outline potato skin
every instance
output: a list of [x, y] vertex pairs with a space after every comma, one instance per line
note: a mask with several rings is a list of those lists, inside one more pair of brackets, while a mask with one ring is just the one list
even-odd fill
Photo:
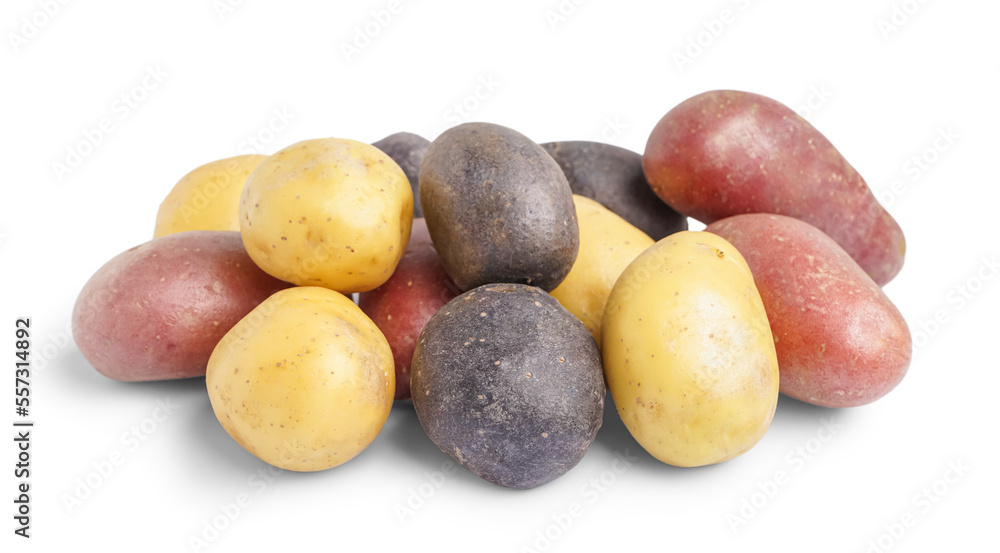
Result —
[[770, 98], [746, 92], [720, 90], [703, 93], [688, 99], [671, 110], [656, 125], [649, 138], [643, 159], [644, 171], [654, 191], [672, 207], [707, 224], [729, 216], [746, 213], [773, 213], [791, 216], [807, 222], [828, 234], [850, 254], [879, 285], [887, 284], [902, 268], [906, 241], [898, 224], [879, 204], [863, 179], [822, 134], [788, 107]]
[[850, 407], [870, 403], [892, 390], [904, 377], [909, 365], [912, 349], [910, 332], [902, 315], [880, 288], [836, 242], [814, 226], [790, 217], [766, 214], [748, 214], [730, 217], [713, 223], [705, 230], [723, 237], [742, 252], [753, 274], [770, 322], [778, 359], [782, 393], [800, 400], [827, 407]]
[[601, 342], [601, 324], [607, 299], [618, 277], [631, 261], [654, 243], [650, 237], [594, 200], [578, 195], [573, 195], [580, 231], [580, 249], [575, 263], [565, 280], [550, 294], [555, 298], [587, 327], [599, 346]]
[[206, 384], [213, 410], [220, 423], [237, 442], [261, 460], [285, 470], [316, 471], [332, 468], [350, 460], [367, 447], [379, 433], [391, 410], [394, 382], [391, 351], [383, 335], [349, 298], [323, 287], [294, 287], [274, 294], [232, 328], [213, 350], [206, 375]]
[[459, 294], [457, 287], [447, 275], [433, 246], [423, 218], [415, 218], [408, 246], [393, 275], [380, 287], [360, 294], [358, 305], [382, 331], [392, 349], [395, 368], [395, 400], [410, 400], [410, 371], [414, 350], [421, 331], [432, 315], [442, 306]]
[[563, 141], [540, 144], [555, 159], [564, 172], [574, 194], [584, 196], [594, 200], [630, 223], [653, 239], [658, 240], [673, 233], [688, 229], [688, 219], [663, 202], [651, 189], [643, 172], [641, 154], [609, 144], [587, 141]]
[[393, 272], [407, 244], [412, 223], [412, 193], [405, 174], [391, 158], [373, 146], [351, 140], [330, 138], [301, 141], [273, 154], [260, 164], [247, 182], [240, 200], [240, 230], [247, 252], [262, 269], [276, 277], [300, 285], [319, 285], [345, 293], [366, 291], [381, 285]]
[[517, 284], [488, 284], [462, 294], [440, 309], [425, 326], [414, 354], [412, 382], [413, 403], [421, 424], [433, 442], [467, 469], [490, 482], [510, 488], [527, 489], [549, 482], [575, 466], [592, 442], [602, 422], [605, 391], [598, 348], [584, 326], [550, 296], [538, 288]]
[[255, 265], [245, 251], [238, 232], [229, 231], [189, 231], [158, 238], [123, 252], [109, 261], [92, 276], [80, 292], [72, 316], [73, 337], [82, 354], [98, 372], [110, 378], [125, 381], [144, 381], [184, 378], [204, 375], [209, 357], [221, 337], [246, 314], [273, 293], [290, 285], [266, 274]]
[[778, 399], [779, 377], [774, 345], [763, 306], [750, 271], [737, 249], [715, 234], [685, 231], [666, 237], [638, 256], [622, 273], [608, 299], [602, 330], [605, 377], [623, 422], [641, 446], [657, 459], [672, 465], [688, 467], [718, 463], [743, 454], [759, 441], [771, 423]]
[[393, 159], [404, 172], [410, 184], [414, 200], [414, 218], [423, 217], [422, 209], [419, 198], [419, 185], [418, 178], [420, 165], [430, 144], [428, 140], [418, 135], [407, 132], [400, 132], [388, 136], [372, 144]]
[[188, 173], [173, 187], [159, 207], [154, 230], [154, 238], [190, 230], [220, 230], [239, 231], [239, 199], [247, 179], [252, 172], [267, 156], [261, 155], [244, 155], [214, 161], [201, 166]]
[[534, 285], [547, 291], [554, 289], [568, 273], [577, 255], [579, 243], [579, 233], [571, 191], [565, 176], [555, 161], [539, 146], [523, 135], [509, 128], [487, 123], [466, 123], [445, 131], [429, 147], [420, 170], [420, 192], [424, 213], [433, 242], [450, 277], [463, 291], [488, 283], [508, 282]]

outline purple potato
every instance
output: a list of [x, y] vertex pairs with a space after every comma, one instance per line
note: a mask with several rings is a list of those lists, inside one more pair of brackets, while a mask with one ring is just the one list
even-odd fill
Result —
[[401, 167], [409, 181], [412, 189], [414, 201], [414, 218], [423, 217], [419, 194], [419, 185], [418, 181], [419, 169], [430, 142], [421, 136], [407, 132], [398, 132], [371, 144], [384, 152]]
[[463, 292], [483, 284], [504, 282], [527, 284], [549, 291], [560, 285], [576, 259], [579, 246], [579, 231], [571, 189], [560, 167], [539, 145], [512, 129], [488, 123], [466, 123], [445, 131], [429, 147], [420, 170], [420, 192], [424, 215], [435, 247], [450, 277]]
[[687, 218], [662, 201], [652, 190], [643, 172], [641, 155], [626, 149], [603, 143], [587, 141], [563, 141], [540, 144], [559, 164], [566, 176], [573, 193], [590, 198], [600, 203], [657, 241], [664, 237], [679, 231], [688, 230]]
[[413, 357], [411, 387], [413, 403], [421, 424], [432, 441], [468, 470], [493, 484], [516, 489], [532, 488], [551, 481], [576, 466], [592, 442], [602, 422], [605, 392], [601, 359], [597, 346], [584, 325], [547, 293], [538, 288], [519, 284], [487, 284], [458, 296], [436, 312], [423, 329]]

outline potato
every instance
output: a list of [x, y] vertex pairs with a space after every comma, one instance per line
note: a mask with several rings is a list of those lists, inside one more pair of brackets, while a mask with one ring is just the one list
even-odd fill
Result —
[[244, 155], [215, 161], [201, 166], [188, 173], [175, 185], [161, 204], [158, 210], [154, 232], [154, 237], [192, 230], [220, 230], [239, 231], [239, 199], [247, 178], [252, 172], [267, 156], [261, 155]]
[[642, 156], [629, 150], [608, 144], [586, 141], [566, 141], [540, 144], [557, 162], [564, 172], [574, 194], [585, 196], [598, 202], [655, 240], [688, 228], [687, 218], [674, 210], [653, 193], [644, 175], [642, 167]]
[[225, 430], [243, 447], [262, 460], [277, 467], [295, 471], [317, 471], [335, 467], [355, 457], [372, 442], [385, 423], [392, 405], [394, 378], [391, 350], [383, 335], [349, 298], [323, 287], [296, 287], [276, 293], [244, 318], [225, 335], [211, 355], [205, 380], [214, 413]]
[[447, 275], [433, 246], [423, 218], [415, 218], [408, 246], [393, 275], [381, 287], [360, 294], [358, 305], [372, 320], [384, 334], [392, 350], [395, 368], [395, 400], [410, 400], [410, 368], [414, 350], [421, 331], [426, 323], [435, 312], [458, 294], [458, 288]]
[[864, 180], [822, 134], [787, 106], [763, 96], [744, 92], [722, 90], [703, 93], [682, 102], [661, 119], [650, 135], [643, 160], [644, 171], [654, 191], [673, 208], [706, 224], [733, 215], [748, 213], [773, 213], [791, 216], [807, 222], [828, 234], [850, 254], [879, 285], [887, 284], [902, 268], [906, 242], [898, 224], [877, 202]]
[[594, 200], [578, 195], [573, 195], [580, 232], [580, 248], [576, 261], [566, 278], [551, 294], [563, 306], [584, 323], [599, 346], [601, 338], [601, 324], [607, 299], [618, 277], [631, 261], [654, 243], [650, 237]]
[[517, 284], [488, 284], [458, 296], [432, 316], [422, 332], [414, 355], [412, 382], [413, 401], [420, 423], [433, 442], [471, 472], [494, 484], [517, 489], [531, 488], [549, 482], [576, 465], [592, 442], [602, 422], [605, 391], [598, 348], [584, 326], [549, 295], [538, 288]]
[[777, 404], [779, 379], [775, 348], [762, 303], [750, 271], [738, 250], [715, 234], [685, 231], [664, 238], [637, 257], [623, 272], [608, 298], [602, 330], [605, 377], [621, 418], [637, 442], [655, 458], [672, 465], [690, 467], [722, 462], [746, 452], [761, 439], [771, 422]]
[[223, 335], [244, 316], [273, 293], [290, 285], [266, 274], [254, 264], [243, 248], [239, 233], [230, 231], [188, 231], [158, 238], [123, 252], [106, 263], [86, 283], [76, 301], [72, 317], [73, 337], [80, 351], [96, 370], [109, 378], [125, 381], [143, 381], [183, 378], [204, 375], [210, 354]]
[[393, 159], [403, 170], [410, 184], [414, 200], [414, 217], [423, 217], [422, 210], [419, 198], [418, 178], [420, 165], [431, 142], [416, 134], [405, 132], [399, 132], [386, 137], [372, 144]]
[[765, 214], [747, 214], [730, 217], [713, 223], [705, 230], [723, 237], [742, 252], [752, 272], [770, 322], [779, 364], [781, 392], [800, 400], [828, 407], [847, 407], [867, 404], [885, 395], [901, 381], [909, 365], [912, 347], [909, 330], [901, 314], [879, 287], [838, 244], [821, 231], [804, 222], [786, 216]]
[[278, 278], [300, 285], [319, 285], [345, 293], [369, 291], [387, 280], [404, 252], [412, 225], [413, 201], [411, 189], [404, 173], [394, 161], [375, 147], [355, 141], [331, 138], [302, 141], [279, 151], [262, 162], [247, 181], [240, 202], [240, 230], [248, 253], [261, 268]]
[[486, 123], [466, 123], [445, 131], [429, 147], [420, 170], [420, 194], [428, 229], [448, 274], [461, 290], [468, 290], [482, 284], [504, 282], [529, 284], [548, 291], [554, 289], [568, 273], [576, 258], [579, 244], [579, 233], [570, 187], [558, 164], [539, 146], [523, 135], [505, 127]]

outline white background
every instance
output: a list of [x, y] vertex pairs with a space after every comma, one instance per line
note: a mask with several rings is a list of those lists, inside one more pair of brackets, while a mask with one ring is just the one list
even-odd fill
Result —
[[[553, 19], [560, 1], [527, 2], [400, 1], [398, 12], [377, 29], [371, 14], [389, 8], [388, 0], [359, 2], [245, 1], [220, 14], [221, 2], [69, 2], [49, 18], [37, 0], [16, 0], [0, 7], [2, 94], [0, 235], [1, 345], [13, 373], [14, 318], [32, 316], [35, 368], [32, 380], [31, 541], [12, 536], [15, 450], [9, 437], [0, 450], [2, 551], [65, 551], [88, 544], [110, 551], [192, 551], [191, 536], [206, 540], [208, 551], [283, 550], [361, 551], [379, 549], [516, 551], [643, 550], [916, 551], [977, 550], [996, 546], [997, 491], [998, 288], [997, 169], [1000, 62], [996, 1], [915, 0], [653, 2], [596, 0], [562, 3], [565, 19]], [[896, 391], [872, 405], [839, 411], [781, 399], [771, 430], [752, 451], [725, 464], [690, 470], [663, 465], [640, 450], [610, 408], [598, 439], [578, 466], [554, 482], [530, 491], [502, 490], [461, 469], [440, 479], [436, 473], [448, 459], [424, 435], [410, 406], [397, 404], [378, 439], [354, 461], [323, 473], [259, 475], [266, 466], [231, 440], [212, 415], [203, 380], [134, 384], [114, 382], [93, 371], [67, 336], [74, 298], [90, 275], [113, 255], [151, 238], [156, 207], [179, 177], [200, 164], [246, 151], [248, 134], [258, 137], [257, 152], [270, 153], [301, 139], [335, 136], [370, 142], [402, 129], [429, 136], [466, 119], [510, 125], [537, 141], [601, 139], [641, 152], [653, 124], [670, 108], [691, 95], [718, 87], [755, 91], [801, 109], [863, 175], [904, 229], [909, 244], [903, 273], [885, 288], [912, 326], [916, 350], [909, 374]], [[54, 170], [105, 117], [113, 125], [69, 172]], [[14, 421], [12, 377], [0, 390], [0, 421]], [[573, 501], [583, 505], [564, 530], [555, 525]], [[704, 45], [680, 68], [675, 57], [700, 38]], [[635, 457], [626, 471], [612, 472], [615, 451]], [[879, 29], [903, 4], [911, 15], [896, 15], [897, 31]], [[716, 36], [699, 32], [730, 9]], [[158, 403], [176, 406], [155, 424]], [[242, 495], [248, 498], [237, 515], [228, 507]], [[788, 476], [780, 487], [770, 482], [779, 469]], [[741, 508], [753, 517], [733, 529]], [[969, 468], [960, 475], [948, 471], [949, 463]], [[377, 37], [357, 37], [367, 23]], [[365, 46], [347, 57], [344, 44]], [[84, 496], [68, 509], [65, 498]]]

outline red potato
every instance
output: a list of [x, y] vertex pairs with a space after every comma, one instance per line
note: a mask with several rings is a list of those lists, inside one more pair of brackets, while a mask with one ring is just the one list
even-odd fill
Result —
[[409, 243], [395, 271], [388, 281], [374, 290], [361, 293], [359, 297], [359, 306], [375, 323], [387, 339], [393, 353], [396, 375], [395, 400], [410, 400], [410, 370], [416, 342], [425, 324], [438, 309], [461, 292], [448, 276], [433, 245], [424, 218], [415, 218]]
[[710, 224], [706, 230], [732, 243], [747, 261], [764, 304], [774, 338], [780, 376], [780, 392], [800, 400], [827, 407], [852, 407], [875, 401], [893, 389], [907, 373], [912, 349], [910, 332], [902, 315], [881, 289], [837, 243], [817, 228], [791, 217], [767, 214], [746, 214], [730, 217]]
[[898, 224], [879, 204], [862, 177], [821, 133], [787, 106], [764, 96], [744, 92], [720, 90], [702, 93], [683, 102], [667, 113], [657, 124], [649, 137], [643, 159], [644, 173], [657, 195], [676, 210], [707, 224], [729, 216], [746, 213], [773, 213], [791, 216], [807, 222], [828, 234], [881, 286], [889, 282], [902, 268], [906, 242]]
[[210, 355], [222, 337], [242, 318], [273, 293], [291, 285], [265, 273], [254, 264], [245, 250], [239, 233], [232, 231], [188, 231], [157, 238], [119, 254], [98, 270], [85, 285], [77, 299], [72, 316], [73, 337], [81, 352], [97, 371], [110, 378], [125, 381], [144, 381], [184, 378], [204, 375]]

